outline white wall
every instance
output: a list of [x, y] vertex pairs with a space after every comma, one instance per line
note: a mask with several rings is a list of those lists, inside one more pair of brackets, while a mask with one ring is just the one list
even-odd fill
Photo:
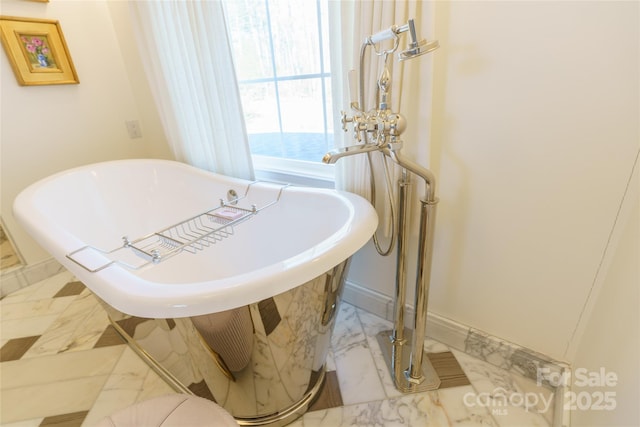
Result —
[[[575, 370], [580, 369], [586, 374], [600, 373], [603, 367], [607, 376], [616, 378], [608, 384], [585, 384], [576, 374], [571, 382], [573, 392], [577, 397], [571, 418], [573, 426], [640, 426], [640, 412], [638, 408], [640, 396], [640, 315], [638, 310], [640, 301], [640, 265], [640, 228], [638, 219], [640, 215], [640, 197], [637, 190], [640, 165], [636, 165], [631, 190], [627, 196], [618, 216], [610, 244], [604, 258], [605, 270], [593, 289], [591, 299], [593, 303], [588, 306], [584, 316], [584, 323], [576, 335], [573, 361]], [[606, 409], [593, 411], [591, 405], [597, 403], [601, 396], [609, 395], [609, 402], [601, 402]], [[607, 409], [615, 405], [614, 411]]]
[[[416, 160], [431, 167], [439, 179], [439, 196], [430, 311], [561, 360], [569, 360], [568, 346], [586, 303], [639, 148], [638, 115], [639, 12], [637, 2], [454, 2], [436, 2], [435, 33], [442, 47], [434, 53], [435, 64], [432, 131], [430, 153]], [[371, 250], [357, 256], [350, 280], [388, 295], [393, 295], [393, 262], [380, 261]]]
[[[59, 21], [80, 80], [80, 85], [36, 86], [18, 86], [5, 53], [0, 54], [1, 112], [1, 214], [27, 263], [31, 264], [50, 257], [22, 229], [14, 220], [11, 209], [16, 195], [29, 184], [53, 173], [83, 164], [114, 159], [142, 157], [158, 157], [169, 158], [170, 154], [164, 136], [155, 124], [151, 125], [147, 117], [153, 108], [148, 99], [139, 97], [133, 91], [115, 34], [106, 1], [57, 0], [47, 3], [1, 0], [2, 15], [51, 19]], [[125, 120], [139, 120], [143, 133], [143, 139], [129, 139], [125, 126]]]

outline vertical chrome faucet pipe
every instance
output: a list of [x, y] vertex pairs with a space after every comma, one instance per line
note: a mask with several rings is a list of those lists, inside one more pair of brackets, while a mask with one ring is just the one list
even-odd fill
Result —
[[[416, 164], [403, 157], [398, 150], [391, 150], [391, 156], [399, 165], [417, 175], [425, 181], [425, 193], [421, 201], [420, 221], [418, 243], [418, 258], [416, 276], [414, 311], [414, 330], [412, 335], [411, 352], [408, 369], [405, 374], [408, 382], [419, 385], [426, 379], [423, 371], [424, 355], [423, 349], [426, 332], [426, 324], [433, 252], [433, 240], [435, 228], [436, 208], [438, 200], [435, 194], [436, 186], [435, 177], [431, 171]], [[401, 318], [397, 314], [396, 319]], [[397, 321], [394, 327], [398, 327]]]
[[[406, 286], [404, 286], [406, 279], [406, 241], [407, 233], [400, 232], [398, 236], [396, 258], [396, 274], [394, 306], [394, 327], [390, 338], [392, 343], [404, 343], [404, 334], [406, 295]], [[404, 230], [407, 226], [407, 204], [408, 198], [407, 194], [410, 183], [410, 179], [406, 169], [403, 168], [399, 185], [399, 193], [398, 230]]]

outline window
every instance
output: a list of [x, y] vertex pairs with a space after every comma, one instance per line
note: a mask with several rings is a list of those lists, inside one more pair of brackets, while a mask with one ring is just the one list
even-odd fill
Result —
[[282, 163], [283, 159], [311, 162], [320, 162], [324, 154], [333, 147], [333, 120], [331, 110], [331, 90], [327, 14], [327, 0], [230, 0], [225, 3], [227, 20], [251, 151], [254, 156], [266, 156]]

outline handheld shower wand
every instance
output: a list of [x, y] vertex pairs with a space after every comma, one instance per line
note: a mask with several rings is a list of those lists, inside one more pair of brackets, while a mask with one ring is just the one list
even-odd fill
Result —
[[384, 41], [394, 39], [395, 41], [393, 51], [397, 50], [399, 41], [397, 36], [408, 31], [411, 39], [406, 49], [398, 53], [398, 57], [400, 61], [411, 59], [433, 51], [439, 47], [439, 42], [436, 40], [429, 42], [425, 39], [418, 40], [417, 33], [415, 27], [414, 19], [409, 19], [406, 24], [398, 27], [394, 25], [387, 29], [381, 31], [370, 36], [365, 39], [365, 43], [372, 45], [378, 44]]

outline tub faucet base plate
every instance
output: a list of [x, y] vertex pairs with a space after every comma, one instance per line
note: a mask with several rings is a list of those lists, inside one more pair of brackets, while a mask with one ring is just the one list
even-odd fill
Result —
[[392, 339], [393, 331], [391, 330], [381, 331], [376, 337], [381, 349], [382, 354], [393, 379], [396, 388], [404, 393], [414, 393], [438, 389], [441, 383], [440, 379], [426, 354], [424, 355], [422, 363], [422, 377], [419, 379], [410, 378], [408, 373], [410, 362], [411, 349], [410, 346], [412, 331], [405, 328], [404, 333], [404, 339], [394, 343]]

